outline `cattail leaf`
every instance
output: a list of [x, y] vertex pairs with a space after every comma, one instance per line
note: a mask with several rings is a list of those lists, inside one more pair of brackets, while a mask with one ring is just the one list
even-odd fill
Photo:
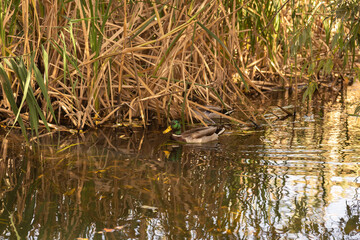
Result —
[[[0, 62], [0, 74], [2, 86], [5, 93], [6, 97], [9, 102], [14, 115], [16, 115], [20, 112], [16, 104], [15, 98], [14, 98], [12, 89], [11, 88], [11, 84], [9, 79], [2, 64]], [[18, 120], [22, 132], [24, 137], [25, 137], [26, 141], [28, 141], [27, 132], [25, 126], [21, 117], [19, 117]]]
[[35, 79], [38, 84], [45, 99], [47, 105], [47, 109], [49, 109], [56, 123], [56, 118], [51, 102], [50, 98], [48, 94], [47, 88], [44, 83], [43, 78], [38, 68], [35, 65], [33, 66], [35, 75]]

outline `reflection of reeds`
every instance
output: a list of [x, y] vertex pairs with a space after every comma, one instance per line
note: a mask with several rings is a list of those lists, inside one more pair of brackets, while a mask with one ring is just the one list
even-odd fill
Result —
[[1, 53], [4, 60], [0, 67], [3, 89], [2, 95], [8, 99], [2, 103], [2, 108], [11, 108], [25, 133], [24, 120], [30, 123], [31, 129], [37, 133], [39, 119], [46, 127], [48, 122], [71, 126], [81, 129], [87, 126], [93, 127], [109, 121], [132, 121], [132, 117], [140, 117], [144, 126], [150, 119], [157, 118], [160, 122], [162, 117], [179, 118], [189, 121], [202, 119], [196, 112], [197, 104], [213, 104], [226, 108], [230, 106], [244, 112], [247, 117], [254, 120], [257, 111], [243, 93], [250, 87], [260, 92], [254, 80], [266, 80], [282, 86], [290, 86], [301, 77], [310, 81], [306, 97], [311, 97], [316, 88], [319, 76], [329, 74], [332, 70], [341, 68], [332, 62], [337, 48], [330, 49], [330, 18], [324, 20], [326, 8], [322, 3], [314, 4], [300, 3], [294, 6], [288, 2], [281, 7], [270, 1], [194, 1], [189, 4], [185, 1], [167, 1], [165, 5], [147, 1], [52, 1], [6, 1], [1, 3], [3, 13], [0, 17]]
[[[183, 158], [173, 162], [159, 161], [162, 157], [161, 151], [154, 152], [154, 142], [162, 142], [154, 136], [144, 140], [141, 150], [135, 145], [128, 150], [133, 154], [126, 154], [122, 153], [127, 147], [126, 143], [118, 144], [118, 150], [107, 150], [110, 146], [108, 141], [116, 141], [90, 134], [86, 136], [87, 141], [80, 145], [78, 138], [63, 138], [59, 143], [42, 139], [40, 158], [34, 158], [26, 153], [23, 158], [16, 159], [17, 167], [5, 169], [5, 173], [2, 177], [8, 176], [11, 187], [8, 191], [2, 191], [2, 198], [9, 212], [3, 212], [2, 219], [9, 219], [9, 213], [14, 215], [14, 224], [19, 232], [20, 238], [26, 238], [27, 234], [38, 234], [39, 238], [52, 239], [56, 236], [66, 239], [74, 239], [95, 230], [99, 231], [105, 228], [121, 227], [122, 238], [130, 238], [139, 237], [136, 233], [146, 238], [148, 231], [155, 231], [160, 225], [166, 236], [190, 236], [192, 228], [197, 228], [204, 223], [211, 224], [205, 229], [217, 229], [216, 224], [208, 223], [208, 218], [222, 212], [222, 205], [227, 178], [226, 171], [227, 164], [217, 161], [210, 155], [208, 150], [200, 152], [185, 148]], [[207, 237], [214, 234], [200, 229], [196, 235]], [[129, 141], [139, 142], [141, 137], [127, 136]], [[12, 228], [0, 228], [2, 234], [12, 232]], [[6, 162], [11, 163], [12, 156], [8, 154]], [[93, 141], [101, 142], [101, 145], [94, 145]], [[142, 152], [141, 156], [137, 156], [138, 151]], [[208, 160], [204, 160], [203, 156], [207, 156]]]
[[[321, 214], [330, 202], [332, 183], [330, 179], [334, 176], [355, 177], [354, 165], [337, 166], [335, 171], [326, 170], [328, 162], [304, 163], [303, 159], [298, 161], [299, 167], [280, 163], [285, 159], [292, 160], [289, 153], [281, 151], [276, 155], [273, 151], [280, 142], [283, 147], [289, 141], [288, 130], [273, 133], [276, 138], [264, 145], [260, 138], [267, 132], [258, 131], [244, 135], [223, 136], [219, 143], [200, 145], [183, 145], [182, 148], [164, 144], [161, 133], [144, 133], [135, 130], [130, 134], [124, 131], [115, 132], [111, 129], [87, 132], [80, 136], [68, 136], [58, 133], [38, 139], [41, 143], [34, 148], [35, 154], [26, 148], [21, 149], [21, 139], [10, 138], [2, 143], [0, 167], [0, 203], [6, 210], [1, 213], [0, 235], [15, 234], [10, 224], [10, 213], [20, 237], [24, 239], [30, 234], [39, 234], [38, 239], [73, 239], [108, 228], [118, 227], [114, 234], [119, 234], [118, 239], [145, 238], [157, 231], [166, 236], [181, 236], [188, 237], [193, 236], [197, 239], [210, 239], [219, 236], [233, 236], [237, 239], [250, 235], [263, 236], [267, 239], [276, 238], [283, 233], [289, 234], [299, 228], [307, 234], [316, 234], [331, 230], [317, 223], [323, 221]], [[163, 153], [164, 147], [168, 150], [181, 150], [176, 158], [166, 159]], [[295, 142], [301, 142], [303, 136], [295, 135]], [[302, 151], [294, 146], [291, 152]], [[357, 188], [356, 182], [352, 182], [353, 186]]]
[[[135, 145], [129, 148], [125, 141], [117, 145], [118, 149], [107, 150], [110, 146], [109, 142], [117, 139], [105, 139], [109, 134], [98, 136], [94, 133], [86, 136], [87, 141], [83, 142], [73, 137], [63, 139], [58, 143], [41, 138], [41, 158], [17, 159], [19, 166], [5, 171], [7, 176], [17, 177], [17, 181], [11, 180], [13, 188], [9, 191], [2, 194], [4, 200], [10, 213], [14, 213], [14, 224], [19, 230], [19, 234], [23, 239], [29, 234], [38, 234], [39, 238], [52, 239], [56, 236], [65, 239], [72, 239], [106, 228], [118, 227], [122, 230], [114, 232], [123, 238], [147, 237], [159, 230], [165, 236], [177, 236], [202, 238], [207, 239], [225, 234], [237, 236], [241, 222], [242, 229], [256, 223], [247, 224], [242, 218], [246, 218], [241, 211], [250, 210], [255, 197], [248, 194], [248, 186], [255, 191], [266, 191], [266, 182], [256, 178], [256, 184], [252, 184], [248, 177], [255, 173], [251, 166], [239, 165], [235, 175], [229, 167], [235, 163], [229, 159], [220, 157], [216, 147], [211, 151], [205, 146], [195, 148], [188, 146], [184, 146], [182, 157], [173, 162], [162, 159], [161, 151], [154, 151], [154, 143], [162, 141], [154, 136], [144, 139], [141, 150]], [[126, 136], [130, 142], [138, 143], [143, 136]], [[11, 228], [0, 229], [1, 234], [12, 232]], [[10, 219], [4, 212], [1, 219]], [[132, 154], [123, 153], [127, 147]], [[266, 213], [265, 205], [261, 212]]]

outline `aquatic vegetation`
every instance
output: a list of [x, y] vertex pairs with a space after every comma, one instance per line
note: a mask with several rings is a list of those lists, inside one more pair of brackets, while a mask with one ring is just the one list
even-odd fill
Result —
[[[246, 95], [249, 91], [259, 93], [270, 88], [263, 83], [270, 83], [274, 86], [294, 88], [297, 94], [299, 83], [309, 82], [309, 89], [304, 96], [309, 99], [315, 91], [313, 87], [332, 76], [334, 84], [344, 81], [345, 73], [353, 75], [357, 57], [355, 45], [359, 35], [358, 12], [349, 10], [350, 5], [356, 7], [355, 3], [348, 1], [339, 7], [340, 2], [333, 4], [321, 1], [200, 1], [168, 1], [164, 4], [152, 1], [62, 1], [45, 2], [37, 1], [1, 1], [0, 26], [1, 63], [0, 67], [2, 90], [1, 95], [7, 99], [0, 103], [2, 119], [16, 119], [25, 133], [27, 124], [37, 134], [39, 124], [52, 128], [63, 126], [79, 130], [111, 123], [131, 122], [137, 117], [144, 127], [154, 119], [160, 122], [165, 118], [180, 119], [184, 122], [204, 121], [197, 113], [203, 105], [210, 104], [242, 112], [245, 117], [255, 122], [261, 113]], [[346, 19], [353, 24], [346, 25], [336, 21], [340, 18]], [[238, 118], [230, 118], [235, 122], [242, 123]], [[340, 14], [339, 9], [345, 9], [345, 14]], [[17, 73], [20, 65], [23, 73]]]

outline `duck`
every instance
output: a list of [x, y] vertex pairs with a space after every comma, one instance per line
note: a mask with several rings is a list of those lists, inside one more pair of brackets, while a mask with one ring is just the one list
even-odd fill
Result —
[[219, 135], [221, 135], [225, 130], [225, 128], [223, 127], [212, 126], [196, 128], [182, 132], [181, 131], [181, 125], [179, 121], [177, 120], [173, 120], [170, 124], [167, 129], [163, 131], [163, 134], [165, 134], [171, 131], [172, 131], [171, 139], [176, 141], [188, 143], [205, 143], [218, 140]]
[[222, 119], [224, 114], [228, 116], [234, 112], [233, 108], [229, 110], [220, 108], [220, 107], [208, 105], [205, 105], [203, 109], [198, 111], [196, 110], [194, 111], [196, 115], [202, 118], [206, 123], [215, 124], [217, 123], [213, 120]]
[[[208, 117], [212, 119], [222, 118], [222, 116], [218, 113], [220, 113], [228, 116], [234, 112], [234, 110], [233, 109], [227, 110], [229, 109], [224, 109], [220, 107], [208, 105], [207, 104], [202, 112], [203, 113]], [[211, 110], [216, 111], [216, 112], [209, 111]], [[206, 108], [208, 109], [205, 109]]]

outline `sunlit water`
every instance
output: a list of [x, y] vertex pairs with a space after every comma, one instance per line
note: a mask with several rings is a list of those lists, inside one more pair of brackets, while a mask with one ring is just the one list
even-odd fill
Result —
[[340, 95], [334, 100], [318, 100], [298, 111], [295, 118], [277, 119], [283, 112], [274, 106], [285, 106], [294, 104], [291, 98], [283, 96], [266, 102], [263, 107], [269, 110], [265, 116], [272, 126], [266, 124], [256, 129], [246, 129], [235, 126], [229, 127], [217, 142], [195, 146], [174, 144], [158, 131], [150, 131], [114, 129], [93, 131], [77, 136], [57, 133], [41, 139], [42, 147], [27, 150], [16, 140], [3, 141], [0, 166], [1, 194], [0, 234], [5, 239], [74, 239], [78, 238], [97, 239], [360, 239], [360, 180], [359, 176], [360, 140], [360, 126], [355, 117], [349, 116], [353, 111], [358, 91], [356, 85], [349, 90], [347, 95]]

